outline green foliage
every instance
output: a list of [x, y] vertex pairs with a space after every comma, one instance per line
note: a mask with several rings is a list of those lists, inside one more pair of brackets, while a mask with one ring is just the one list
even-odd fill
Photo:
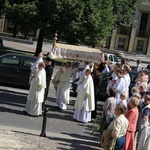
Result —
[[96, 132], [98, 132], [102, 134], [105, 129], [106, 131], [106, 129], [108, 125], [105, 119], [105, 118], [96, 117], [98, 118], [94, 119], [94, 123], [93, 132], [90, 134], [92, 135]]
[[35, 1], [23, 0], [22, 3], [15, 3], [15, 1], [12, 3], [11, 3], [7, 1], [6, 0], [5, 7], [4, 12], [5, 12], [7, 17], [11, 20], [12, 20], [13, 24], [15, 24], [17, 26], [17, 30], [24, 34], [25, 38], [27, 34], [36, 30], [37, 30], [36, 23], [35, 25], [36, 21], [37, 13], [37, 9], [35, 5]]
[[137, 10], [137, 6], [143, 1], [141, 0], [113, 0], [113, 6], [114, 8], [113, 9], [115, 15], [116, 13], [117, 19], [115, 24], [118, 26], [121, 26], [126, 28], [130, 28], [133, 23], [135, 11]]
[[[51, 10], [51, 15], [47, 16], [43, 13], [43, 17], [46, 16], [46, 17], [47, 18], [43, 20], [50, 20], [47, 24], [48, 34], [54, 35], [54, 33], [57, 29], [59, 36], [60, 39], [65, 41], [70, 44], [85, 44], [91, 46], [95, 46], [99, 44], [100, 40], [107, 38], [111, 33], [115, 19], [116, 18], [112, 11], [113, 10], [112, 1], [113, 0], [106, 0], [108, 1], [102, 0], [75, 0], [77, 1], [71, 0], [67, 0], [63, 1], [57, 0], [52, 3]], [[43, 6], [47, 11], [49, 9], [48, 6], [50, 6], [51, 1], [49, 1], [50, 3], [49, 4], [42, 1], [39, 5], [42, 10]]]
[[85, 44], [93, 47], [97, 46], [102, 39], [106, 39], [110, 35], [115, 24], [116, 25], [128, 28], [132, 25], [134, 15], [137, 5], [142, 0], [81, 0], [12, 0], [6, 0], [5, 8], [4, 11], [9, 19], [10, 18], [17, 27], [18, 31], [21, 31], [25, 36], [31, 32], [35, 31], [39, 28], [45, 30], [45, 36], [51, 39], [53, 38], [55, 32], [58, 31], [59, 39], [64, 41], [70, 44]]
[[4, 9], [5, 1], [6, 0], [0, 0], [0, 18], [2, 14], [2, 10]]

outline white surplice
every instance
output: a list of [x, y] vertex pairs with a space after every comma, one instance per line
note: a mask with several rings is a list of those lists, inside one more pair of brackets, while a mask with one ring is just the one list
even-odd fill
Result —
[[84, 79], [83, 83], [80, 84], [78, 88], [78, 92], [77, 99], [75, 103], [75, 110], [73, 118], [77, 120], [82, 122], [86, 122], [91, 121], [91, 111], [95, 110], [95, 104], [94, 91], [94, 87], [93, 80], [91, 76], [92, 75], [89, 75]]
[[116, 90], [116, 94], [117, 104], [120, 100], [120, 95], [124, 92], [126, 91], [125, 81], [124, 81], [123, 77], [119, 78], [118, 78], [114, 86], [112, 87]]
[[[38, 64], [41, 62], [43, 62], [43, 58], [38, 58], [30, 68], [32, 74], [33, 72], [35, 75], [38, 70]], [[34, 78], [31, 76], [31, 73], [29, 79], [29, 84], [31, 84], [31, 80]]]
[[27, 101], [25, 109], [26, 112], [31, 115], [36, 116], [42, 115], [42, 104], [44, 99], [44, 95], [46, 86], [46, 74], [45, 69], [41, 69], [43, 70], [38, 70], [38, 71], [33, 79], [32, 79], [30, 88], [29, 93], [27, 97]]
[[56, 98], [57, 96], [56, 102], [60, 109], [66, 109], [67, 107], [66, 103], [67, 104], [69, 104], [70, 98], [70, 79], [72, 71], [72, 68], [70, 67], [68, 68], [64, 71], [64, 72], [60, 74], [60, 80], [57, 86]]
[[131, 75], [127, 74], [126, 75], [125, 74], [123, 78], [125, 82], [125, 93], [127, 94], [127, 98], [129, 98], [129, 89], [130, 83], [131, 81], [130, 76]]

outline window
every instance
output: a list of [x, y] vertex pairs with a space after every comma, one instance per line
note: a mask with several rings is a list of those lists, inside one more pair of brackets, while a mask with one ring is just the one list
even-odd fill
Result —
[[109, 57], [110, 62], [111, 61], [113, 61], [113, 58], [111, 54]]
[[1, 58], [1, 63], [4, 65], [17, 66], [19, 65], [20, 57], [13, 55], [15, 56], [8, 56]]
[[37, 60], [30, 58], [24, 58], [23, 66], [26, 67], [30, 67], [30, 63], [33, 63]]
[[119, 62], [117, 57], [115, 56], [113, 56], [114, 60], [114, 62]]

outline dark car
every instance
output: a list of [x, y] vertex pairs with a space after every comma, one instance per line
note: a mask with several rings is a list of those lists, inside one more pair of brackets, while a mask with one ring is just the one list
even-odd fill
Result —
[[0, 48], [3, 48], [3, 41], [0, 36]]
[[[100, 92], [101, 90], [99, 97], [101, 98], [98, 100], [102, 101], [105, 101], [106, 100], [108, 96], [106, 92], [106, 90], [108, 82], [108, 78], [111, 77], [112, 73], [113, 72], [108, 72], [110, 73], [105, 73], [101, 74], [102, 78], [101, 86], [100, 87]], [[132, 87], [136, 86], [135, 85], [135, 81], [138, 76], [138, 72], [134, 70], [131, 70], [129, 74], [130, 76], [131, 82], [129, 88], [129, 95], [131, 95], [131, 91]], [[73, 82], [72, 85], [72, 89], [75, 93], [76, 92], [77, 84], [76, 85], [77, 81], [77, 80]], [[150, 77], [150, 72], [149, 74], [149, 79]]]
[[37, 57], [25, 55], [21, 54], [9, 53], [0, 56], [0, 83], [8, 84], [13, 85], [18, 85], [24, 87], [28, 87], [29, 85], [30, 66], [30, 63], [34, 63], [36, 61]]

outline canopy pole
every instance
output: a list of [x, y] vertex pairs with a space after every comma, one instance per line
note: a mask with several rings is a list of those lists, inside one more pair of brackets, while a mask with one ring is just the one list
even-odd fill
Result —
[[105, 46], [106, 41], [105, 40], [101, 40], [103, 41], [100, 41], [100, 45], [99, 48], [101, 51], [100, 65], [102, 62], [103, 64], [103, 57], [104, 49], [106, 45]]
[[56, 47], [57, 37], [58, 36], [57, 31], [56, 31], [53, 43], [52, 48], [50, 52], [54, 52], [54, 48]]

